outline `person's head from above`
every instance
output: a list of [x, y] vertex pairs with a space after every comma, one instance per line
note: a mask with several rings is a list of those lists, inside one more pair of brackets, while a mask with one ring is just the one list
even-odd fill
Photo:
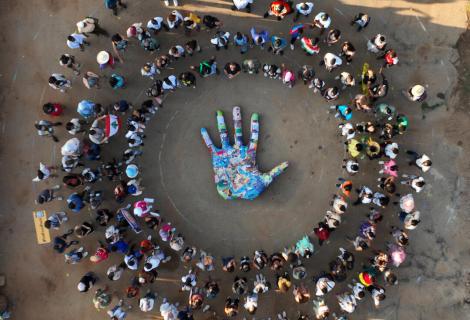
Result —
[[67, 38], [67, 40], [73, 42], [77, 40], [71, 35], [70, 34]]
[[328, 63], [330, 64], [328, 65], [335, 65], [336, 63], [336, 59], [337, 58], [334, 57], [330, 58], [330, 59]]
[[372, 153], [376, 153], [378, 150], [378, 148], [374, 145], [370, 145], [369, 147], [369, 151]]
[[357, 295], [358, 297], [362, 299], [363, 297], [364, 299], [365, 294], [366, 293], [362, 290], [358, 292]]
[[237, 68], [237, 64], [235, 62], [231, 62], [230, 64], [229, 62], [229, 68], [231, 71], [235, 71]]
[[[150, 72], [151, 68], [151, 64], [150, 63], [146, 63], [143, 67], [143, 70], [146, 72]], [[117, 104], [118, 107], [120, 105], [118, 104]], [[115, 106], [116, 108], [116, 104]]]
[[394, 273], [390, 272], [389, 273], [386, 277], [386, 282], [391, 285], [393, 285], [397, 284], [398, 280], [397, 276]]
[[366, 236], [370, 239], [375, 239], [375, 232], [374, 232], [370, 230], [366, 232]]
[[381, 43], [384, 43], [386, 39], [385, 40], [385, 36], [381, 35], [380, 34], [379, 38], [378, 38]]
[[68, 208], [72, 210], [76, 208], [76, 206], [75, 202], [69, 202], [68, 204]]
[[89, 130], [89, 134], [93, 136], [94, 135], [97, 133], [95, 129], [94, 130], [93, 128]]
[[399, 153], [399, 149], [395, 147], [393, 148], [391, 149], [393, 150], [391, 150], [393, 154], [397, 155]]
[[361, 250], [366, 250], [368, 247], [367, 243], [363, 240], [360, 240], [359, 245], [358, 243], [359, 248], [363, 249]]
[[178, 55], [179, 53], [178, 48], [176, 46], [172, 46], [174, 47], [171, 47], [170, 52], [170, 54], [174, 55]]
[[381, 293], [376, 296], [377, 300], [382, 301], [385, 299], [385, 294]]
[[361, 152], [363, 149], [363, 145], [361, 143], [357, 143], [355, 147], [356, 151]]
[[347, 133], [349, 134], [347, 135], [351, 135], [354, 134], [354, 129], [349, 129]]
[[348, 74], [346, 77], [346, 82], [349, 83], [353, 82], [354, 78], [351, 74]]
[[321, 20], [324, 22], [325, 22], [330, 18], [328, 14], [327, 13], [323, 13], [321, 16]]
[[306, 4], [305, 2], [301, 4], [301, 10], [305, 10], [304, 11], [309, 9], [309, 5], [308, 7], [307, 2]]
[[350, 166], [351, 170], [356, 171], [360, 170], [359, 169], [359, 165], [357, 164], [353, 164]]
[[69, 60], [69, 57], [64, 54], [64, 55], [61, 56], [60, 59], [59, 59], [62, 64], [67, 64]]
[[169, 20], [167, 21], [174, 22], [175, 22], [177, 18], [175, 14], [173, 12], [169, 14], [167, 19]]
[[52, 227], [51, 222], [50, 220], [46, 220], [44, 223], [44, 227], [47, 229], [50, 229]]
[[58, 82], [58, 81], [54, 76], [50, 76], [48, 80], [49, 84], [57, 84]]
[[420, 187], [424, 187], [425, 183], [426, 182], [421, 180], [417, 182], [416, 182], [415, 186], [416, 184], [416, 186], [422, 188]]
[[278, 6], [276, 10], [278, 13], [281, 13], [285, 8], [286, 7], [282, 4], [278, 5]]
[[117, 33], [115, 34], [111, 37], [112, 42], [114, 42], [115, 43], [120, 41], [123, 40], [120, 34]]
[[432, 161], [430, 160], [426, 160], [422, 162], [423, 166], [430, 167], [432, 165]]
[[111, 77], [109, 81], [110, 85], [113, 87], [115, 87], [118, 83], [118, 79], [115, 77]]
[[339, 211], [343, 212], [347, 210], [346, 209], [345, 205], [342, 204], [338, 206]]
[[158, 25], [158, 21], [154, 18], [151, 19], [151, 24], [156, 25]]
[[334, 220], [333, 222], [333, 226], [336, 227], [338, 227], [340, 223], [339, 222], [338, 220]]
[[66, 130], [69, 131], [73, 129], [74, 129], [75, 125], [71, 122], [67, 122], [65, 126]]
[[405, 246], [409, 243], [409, 239], [405, 236], [401, 236], [399, 239], [399, 241], [400, 245]]

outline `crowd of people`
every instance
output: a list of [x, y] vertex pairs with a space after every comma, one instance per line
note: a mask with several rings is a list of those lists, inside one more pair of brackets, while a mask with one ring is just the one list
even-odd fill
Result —
[[[271, 3], [263, 17], [285, 20], [291, 15], [290, 39], [271, 34], [267, 29], [252, 27], [249, 33], [227, 31], [219, 18], [209, 15], [200, 17], [195, 13], [183, 13], [173, 9], [167, 17], [153, 17], [145, 24], [138, 22], [129, 26], [125, 36], [117, 33], [111, 36], [112, 51], [102, 50], [97, 57], [100, 69], [113, 68], [109, 83], [111, 89], [124, 89], [126, 84], [125, 77], [113, 69], [126, 58], [129, 41], [135, 41], [148, 51], [161, 51], [160, 38], [165, 38], [164, 33], [181, 29], [189, 39], [186, 43], [172, 44], [167, 54], [160, 54], [154, 61], [142, 63], [141, 75], [151, 79], [152, 85], [145, 91], [148, 97], [138, 107], [126, 100], [120, 100], [108, 106], [89, 100], [81, 100], [77, 107], [78, 115], [64, 123], [70, 136], [61, 147], [61, 167], [40, 163], [34, 182], [60, 178], [71, 194], [61, 193], [61, 183], [40, 192], [36, 201], [39, 206], [52, 201], [65, 201], [66, 209], [76, 214], [88, 208], [94, 215], [94, 221], [84, 221], [70, 229], [68, 213], [57, 212], [49, 216], [44, 227], [64, 234], [54, 237], [52, 250], [64, 256], [67, 264], [85, 263], [106, 264], [111, 255], [122, 257], [122, 263], [107, 266], [106, 278], [118, 282], [125, 271], [134, 275], [125, 292], [126, 298], [113, 305], [113, 296], [108, 286], [102, 286], [94, 292], [93, 303], [98, 310], [106, 309], [110, 319], [125, 320], [131, 300], [136, 298], [142, 312], [153, 311], [158, 295], [149, 286], [158, 278], [158, 267], [178, 255], [187, 270], [181, 277], [181, 293], [189, 296], [185, 307], [162, 298], [159, 309], [163, 319], [192, 319], [196, 310], [207, 311], [225, 283], [211, 279], [204, 281], [199, 273], [217, 269], [236, 274], [231, 286], [234, 295], [226, 297], [224, 313], [227, 317], [237, 316], [242, 306], [249, 314], [256, 314], [259, 297], [273, 291], [292, 294], [296, 303], [313, 302], [313, 315], [299, 314], [297, 319], [345, 319], [369, 293], [376, 307], [386, 298], [386, 286], [398, 284], [397, 268], [405, 259], [409, 240], [408, 233], [420, 224], [420, 213], [415, 207], [413, 193], [419, 193], [425, 186], [423, 175], [433, 164], [427, 155], [404, 149], [396, 143], [396, 138], [406, 133], [409, 121], [407, 116], [385, 101], [390, 87], [385, 71], [398, 63], [397, 51], [389, 48], [386, 35], [378, 34], [365, 43], [341, 42], [342, 30], [336, 29], [332, 15], [320, 11], [310, 20], [316, 6], [310, 2], [293, 4], [283, 0], [278, 0]], [[338, 129], [344, 140], [348, 158], [342, 164], [346, 176], [337, 181], [338, 192], [332, 197], [331, 207], [310, 234], [302, 236], [299, 241], [278, 252], [268, 254], [260, 249], [251, 254], [237, 258], [230, 255], [217, 259], [209, 253], [186, 243], [185, 238], [155, 207], [154, 198], [143, 198], [142, 171], [137, 158], [143, 153], [147, 123], [163, 106], [164, 96], [185, 87], [196, 88], [197, 74], [201, 78], [220, 75], [215, 55], [179, 74], [161, 75], [171, 64], [201, 51], [201, 44], [190, 35], [203, 29], [210, 31], [211, 39], [207, 41], [217, 50], [236, 47], [243, 56], [252, 50], [266, 50], [266, 54], [282, 55], [288, 46], [293, 50], [300, 45], [308, 56], [324, 54], [318, 63], [328, 71], [337, 73], [333, 80], [319, 78], [311, 65], [304, 65], [298, 71], [283, 64], [262, 63], [254, 58], [227, 62], [223, 69], [224, 76], [231, 80], [242, 73], [255, 74], [262, 73], [264, 77], [279, 80], [291, 89], [298, 79], [315, 93], [322, 95], [327, 103], [337, 100], [347, 89], [358, 91], [350, 103], [334, 105], [328, 110], [338, 119]], [[327, 271], [311, 274], [304, 262], [313, 256], [315, 238], [319, 246], [327, 244], [330, 236], [340, 225], [350, 206], [361, 206], [369, 210], [356, 235], [348, 238], [352, 245], [350, 250], [339, 248], [338, 256], [329, 263]], [[66, 38], [68, 48], [84, 51], [93, 41], [87, 42], [92, 35], [109, 37], [109, 33], [100, 26], [97, 18], [87, 17], [77, 23], [77, 31]], [[35, 125], [39, 135], [49, 137], [58, 142], [55, 128], [62, 125], [61, 119], [64, 108], [60, 103], [49, 102], [43, 105], [43, 111], [50, 119], [37, 121]], [[368, 251], [371, 257], [344, 290], [335, 294], [341, 312], [337, 315], [331, 311], [325, 299], [338, 283], [345, 281], [354, 270], [355, 252]], [[390, 229], [390, 240], [382, 250], [370, 250], [384, 209], [391, 206], [397, 211], [396, 225]], [[103, 162], [102, 152], [109, 140], [124, 128], [127, 145], [120, 158]], [[379, 61], [364, 64], [360, 79], [341, 68], [353, 62], [356, 50], [362, 47]], [[103, 192], [93, 185], [105, 178], [114, 184], [114, 199], [120, 208], [113, 210], [103, 207]], [[355, 185], [351, 178], [361, 170], [368, 170], [379, 165], [377, 185]], [[78, 76], [84, 68], [73, 54], [64, 53], [58, 63]], [[49, 77], [49, 86], [62, 92], [72, 89], [71, 81], [59, 72]], [[426, 97], [426, 88], [416, 83], [402, 92], [410, 102], [423, 101]], [[87, 293], [101, 278], [89, 271], [78, 281], [77, 290]], [[87, 70], [83, 75], [83, 83], [87, 89], [101, 89], [102, 76]], [[368, 26], [372, 18], [364, 13], [359, 13], [350, 20], [359, 33]], [[104, 235], [92, 251], [79, 243], [95, 231]], [[253, 10], [253, 0], [233, 0], [232, 10]], [[106, 5], [115, 15], [127, 6], [120, 1], [106, 0]], [[130, 240], [132, 232], [141, 236], [142, 224], [149, 236], [136, 243]], [[289, 318], [284, 311], [276, 316], [281, 320]], [[253, 282], [248, 278], [254, 273]]]

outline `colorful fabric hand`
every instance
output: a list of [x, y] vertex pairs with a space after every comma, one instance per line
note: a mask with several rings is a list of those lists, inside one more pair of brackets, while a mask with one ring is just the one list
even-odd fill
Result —
[[201, 128], [201, 134], [212, 156], [212, 160], [214, 172], [214, 177], [218, 193], [225, 199], [229, 200], [236, 199], [247, 199], [252, 200], [259, 196], [272, 182], [274, 178], [278, 176], [288, 167], [288, 163], [284, 162], [275, 167], [267, 173], [261, 173], [258, 169], [256, 162], [256, 152], [259, 134], [259, 115], [255, 112], [251, 118], [251, 133], [250, 142], [248, 146], [243, 145], [242, 132], [242, 121], [240, 107], [233, 107], [234, 128], [235, 132], [234, 137], [235, 144], [231, 146], [229, 140], [224, 118], [222, 111], [217, 111], [217, 123], [222, 145], [220, 148], [215, 147], [206, 129]]

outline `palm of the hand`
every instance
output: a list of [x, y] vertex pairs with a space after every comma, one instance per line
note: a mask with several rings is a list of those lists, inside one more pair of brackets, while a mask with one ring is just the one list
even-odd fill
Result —
[[284, 162], [277, 166], [267, 173], [261, 173], [258, 169], [256, 162], [256, 151], [258, 140], [259, 129], [258, 114], [253, 114], [251, 120], [251, 134], [249, 146], [243, 145], [242, 136], [242, 125], [240, 107], [234, 107], [233, 111], [235, 134], [235, 145], [230, 145], [222, 111], [217, 111], [217, 119], [219, 132], [221, 137], [222, 147], [218, 148], [214, 146], [205, 128], [201, 128], [201, 133], [205, 142], [211, 153], [214, 172], [214, 177], [218, 193], [225, 199], [247, 199], [252, 200], [259, 196], [271, 183], [275, 177], [281, 174], [287, 168], [288, 163]]

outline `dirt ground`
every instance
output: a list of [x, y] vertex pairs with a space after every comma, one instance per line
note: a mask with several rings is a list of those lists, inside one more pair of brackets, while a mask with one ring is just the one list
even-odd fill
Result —
[[[292, 90], [261, 76], [242, 75], [232, 81], [222, 78], [198, 80], [197, 89], [183, 89], [166, 97], [165, 105], [148, 127], [143, 158], [139, 161], [144, 171], [145, 196], [154, 197], [163, 216], [185, 235], [186, 241], [217, 256], [250, 254], [261, 247], [269, 253], [294, 243], [321, 219], [335, 190], [336, 178], [343, 175], [340, 164], [344, 154], [333, 116], [327, 113], [329, 104], [298, 82]], [[353, 63], [345, 69], [358, 75], [364, 61], [379, 65], [365, 50], [366, 40], [379, 32], [388, 35], [390, 44], [400, 55], [400, 65], [385, 73], [392, 84], [387, 101], [409, 116], [411, 125], [408, 134], [397, 140], [403, 149], [414, 149], [429, 155], [435, 164], [427, 177], [428, 187], [416, 197], [424, 221], [412, 234], [407, 261], [398, 271], [400, 286], [387, 288], [387, 298], [377, 310], [367, 298], [350, 319], [470, 319], [470, 264], [469, 235], [470, 121], [470, 32], [466, 32], [466, 1], [384, 0], [315, 1], [314, 13], [325, 10], [333, 16], [333, 25], [343, 31], [343, 39], [352, 41], [359, 52]], [[0, 289], [11, 300], [14, 319], [103, 319], [108, 316], [93, 309], [92, 293], [80, 295], [75, 286], [84, 273], [91, 270], [101, 275], [99, 286], [109, 284], [104, 275], [106, 268], [120, 259], [116, 256], [102, 264], [92, 266], [89, 261], [67, 266], [49, 245], [37, 245], [31, 211], [43, 208], [50, 213], [61, 208], [61, 203], [40, 207], [33, 204], [37, 193], [55, 182], [31, 183], [38, 163], [60, 164], [60, 145], [37, 136], [33, 128], [34, 121], [44, 117], [40, 108], [46, 101], [58, 101], [67, 107], [63, 122], [74, 116], [77, 102], [86, 98], [106, 105], [124, 97], [137, 105], [144, 99], [144, 90], [151, 83], [140, 75], [141, 65], [156, 58], [133, 42], [116, 71], [125, 76], [128, 84], [124, 91], [114, 92], [105, 84], [100, 91], [84, 89], [80, 79], [58, 65], [58, 57], [65, 52], [74, 54], [85, 70], [99, 71], [95, 59], [97, 51], [112, 49], [109, 38], [91, 36], [91, 45], [84, 53], [67, 49], [65, 40], [77, 21], [89, 15], [99, 18], [100, 24], [112, 34], [116, 32], [123, 34], [129, 25], [138, 21], [147, 22], [152, 16], [165, 16], [171, 10], [158, 1], [127, 0], [128, 8], [115, 18], [99, 1], [18, 0], [12, 1], [0, 0], [1, 53], [0, 74], [0, 161], [2, 169], [0, 212], [0, 272], [7, 277], [6, 286]], [[261, 132], [258, 159], [261, 170], [266, 171], [286, 159], [292, 166], [259, 198], [252, 202], [221, 200], [213, 185], [210, 158], [200, 138], [199, 129], [206, 126], [216, 142], [215, 109], [224, 110], [231, 129], [231, 107], [241, 105], [246, 132], [251, 112], [261, 113]], [[229, 0], [182, 0], [181, 10], [216, 15], [224, 21], [224, 30], [249, 32], [251, 26], [266, 27], [273, 33], [286, 35], [291, 22], [261, 19], [269, 1], [256, 0], [252, 14], [232, 12]], [[355, 233], [365, 213], [363, 208], [354, 208], [331, 239], [307, 263], [310, 277], [327, 268], [327, 263], [337, 255], [339, 246], [348, 247], [345, 237]], [[185, 304], [185, 296], [179, 293], [179, 279], [185, 271], [175, 258], [159, 271], [161, 279], [151, 287], [162, 297]], [[265, 318], [285, 309], [292, 319], [300, 311], [311, 313], [312, 304], [296, 305], [291, 297], [272, 292], [260, 298], [257, 318]], [[285, 63], [295, 69], [306, 63], [313, 65], [318, 74], [332, 84], [334, 75], [328, 75], [318, 65], [319, 57], [307, 57], [298, 48], [280, 57], [253, 48], [247, 55], [265, 62]], [[242, 61], [236, 48], [216, 52], [209, 44], [209, 33], [202, 31], [194, 36], [203, 44], [203, 52], [179, 62], [164, 74], [179, 73], [201, 59], [216, 55], [221, 67], [230, 60]], [[425, 83], [430, 94], [425, 104], [410, 104], [400, 93], [413, 83]], [[47, 79], [52, 72], [61, 72], [72, 78], [73, 88], [66, 95], [48, 88]], [[398, 223], [393, 207], [388, 209], [373, 248], [382, 248], [391, 226]], [[357, 12], [368, 12], [373, 19], [367, 30], [359, 34], [347, 24]], [[219, 315], [233, 276], [216, 272], [211, 276], [225, 283], [219, 296], [212, 304]], [[159, 35], [163, 53], [173, 44], [188, 41], [181, 31]], [[123, 152], [124, 138], [118, 137], [105, 147], [105, 161]], [[354, 181], [375, 185], [377, 167], [373, 164]], [[69, 227], [93, 217], [92, 212], [85, 210], [77, 215], [70, 213]], [[96, 248], [96, 240], [102, 237], [100, 229], [81, 243], [91, 252]], [[119, 283], [110, 286], [120, 298], [132, 275], [128, 272]], [[134, 301], [128, 319], [147, 319]], [[115, 209], [109, 184], [101, 183], [109, 201], [103, 205]], [[356, 273], [371, 252], [357, 255]], [[347, 91], [338, 102], [347, 102], [355, 91]], [[63, 143], [68, 137], [64, 129], [59, 129], [59, 138]], [[195, 313], [196, 320], [206, 318], [209, 314]], [[337, 306], [331, 293], [327, 303]], [[255, 275], [252, 271], [247, 275], [251, 283]], [[110, 76], [110, 69], [100, 73]], [[335, 292], [345, 288], [340, 284]]]

